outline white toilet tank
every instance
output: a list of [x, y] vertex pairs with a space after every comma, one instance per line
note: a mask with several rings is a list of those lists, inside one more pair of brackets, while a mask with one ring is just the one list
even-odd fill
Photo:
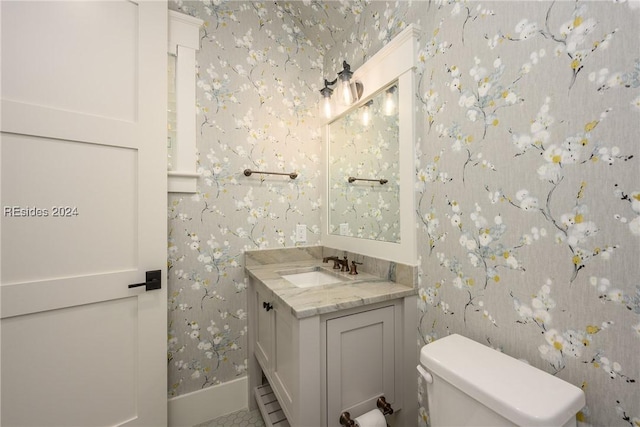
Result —
[[462, 336], [454, 334], [434, 341], [421, 349], [420, 362], [432, 376], [432, 382], [427, 381], [427, 398], [431, 427], [450, 426], [524, 426], [567, 427], [576, 425], [576, 413], [586, 405], [583, 391], [577, 387], [523, 362]]

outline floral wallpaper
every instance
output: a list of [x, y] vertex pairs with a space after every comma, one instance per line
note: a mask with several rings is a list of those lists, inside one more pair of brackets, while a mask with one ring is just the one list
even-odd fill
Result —
[[[604, 426], [640, 425], [640, 221], [640, 47], [637, 30], [640, 20], [640, 2], [516, 2], [450, 2], [413, 4], [422, 11], [425, 34], [419, 55], [419, 85], [416, 95], [420, 103], [422, 128], [417, 146], [417, 214], [421, 229], [420, 261], [419, 346], [450, 333], [460, 333], [534, 365], [585, 390], [588, 405], [577, 415], [580, 424]], [[420, 407], [420, 424], [428, 424], [428, 410]], [[419, 11], [399, 18], [404, 24]]]
[[[197, 56], [197, 139], [199, 180], [197, 194], [169, 194], [169, 310], [168, 343], [169, 396], [177, 396], [246, 375], [247, 359], [246, 283], [244, 277], [243, 253], [246, 249], [271, 248], [319, 243], [321, 154], [322, 135], [315, 105], [321, 79], [321, 56], [284, 8], [271, 3], [205, 1], [201, 2], [170, 2], [170, 8], [195, 16], [205, 21], [201, 31], [201, 46]], [[252, 174], [249, 178], [242, 173], [247, 168], [260, 171], [298, 173], [295, 181], [286, 176]], [[304, 224], [307, 229], [307, 242], [294, 242], [296, 224]]]
[[[459, 333], [521, 359], [583, 389], [588, 402], [578, 415], [580, 426], [640, 426], [640, 83], [640, 1], [353, 1], [327, 2], [313, 0], [297, 2], [177, 2], [169, 6], [206, 20], [198, 55], [199, 165], [203, 173], [196, 196], [171, 195], [169, 211], [170, 318], [169, 333], [169, 395], [178, 395], [246, 374], [246, 311], [242, 259], [244, 249], [292, 246], [295, 224], [306, 224], [310, 244], [319, 243], [321, 129], [315, 115], [322, 76], [333, 77], [346, 59], [355, 70], [411, 22], [422, 27], [415, 96], [419, 103], [415, 183], [419, 240], [420, 284], [416, 348], [450, 333]], [[300, 172], [298, 180], [241, 175], [246, 167]], [[428, 425], [424, 384], [419, 383], [420, 410], [416, 424]]]

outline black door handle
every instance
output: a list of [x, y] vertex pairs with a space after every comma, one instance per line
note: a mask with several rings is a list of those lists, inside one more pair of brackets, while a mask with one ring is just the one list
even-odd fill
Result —
[[263, 308], [267, 311], [271, 311], [269, 310], [273, 309], [273, 305], [272, 304], [267, 302], [263, 302]]
[[146, 271], [146, 281], [142, 283], [132, 284], [128, 285], [128, 288], [133, 288], [142, 286], [146, 286], [146, 291], [161, 289], [161, 270], [156, 270], [152, 271]]

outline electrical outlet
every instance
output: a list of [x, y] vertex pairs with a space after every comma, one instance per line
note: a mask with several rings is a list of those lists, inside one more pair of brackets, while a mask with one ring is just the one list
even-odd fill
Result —
[[340, 226], [339, 232], [341, 236], [347, 236], [349, 233], [349, 224], [347, 223], [341, 223]]
[[296, 227], [296, 233], [295, 238], [296, 242], [306, 242], [307, 240], [307, 232], [306, 225], [302, 224], [297, 224]]

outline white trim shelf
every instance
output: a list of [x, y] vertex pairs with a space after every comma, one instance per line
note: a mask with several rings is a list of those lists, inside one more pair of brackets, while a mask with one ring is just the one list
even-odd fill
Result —
[[254, 390], [255, 398], [259, 409], [266, 426], [269, 427], [291, 427], [270, 385], [268, 383], [256, 387]]

